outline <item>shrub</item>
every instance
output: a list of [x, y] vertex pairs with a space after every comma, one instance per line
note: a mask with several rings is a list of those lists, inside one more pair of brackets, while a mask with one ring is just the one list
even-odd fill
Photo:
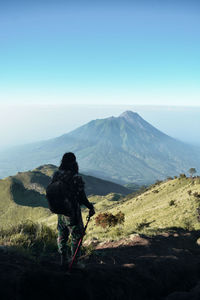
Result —
[[161, 180], [156, 180], [155, 185], [159, 185], [164, 181]]
[[123, 224], [125, 220], [125, 214], [120, 211], [121, 212], [117, 213], [115, 217], [117, 218], [118, 222], [118, 224]]
[[95, 218], [95, 222], [97, 226], [101, 226], [103, 228], [109, 227], [113, 227], [117, 225], [118, 224], [123, 224], [125, 220], [125, 215], [121, 211], [114, 215], [110, 213], [101, 213]]
[[171, 177], [167, 177], [168, 182], [169, 181], [174, 179]]
[[148, 220], [144, 219], [141, 223], [136, 223], [136, 230], [139, 231], [143, 230], [145, 228], [149, 227], [150, 223], [146, 221]]
[[191, 177], [197, 172], [195, 168], [191, 168], [187, 171], [190, 173]]
[[179, 176], [179, 178], [186, 178], [186, 175], [183, 173], [182, 172]]
[[192, 191], [190, 190], [187, 191], [189, 196], [190, 194], [191, 196]]
[[159, 191], [158, 190], [154, 190], [151, 192], [155, 193], [159, 193]]
[[174, 179], [177, 179], [177, 176], [174, 176]]
[[194, 197], [199, 198], [200, 198], [200, 194], [198, 192], [194, 192], [193, 195]]
[[170, 200], [169, 205], [170, 206], [176, 205], [175, 204], [175, 200]]

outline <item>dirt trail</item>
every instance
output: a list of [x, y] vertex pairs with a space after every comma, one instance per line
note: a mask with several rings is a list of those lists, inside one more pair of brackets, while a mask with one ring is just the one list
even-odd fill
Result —
[[75, 270], [70, 274], [61, 270], [58, 261], [58, 257], [49, 258], [49, 257], [38, 263], [23, 257], [9, 250], [0, 248], [0, 279], [2, 299], [22, 300], [43, 299], [70, 299], [104, 299], [145, 299], [150, 300], [163, 299], [167, 300], [180, 299], [200, 299], [200, 247], [196, 242], [200, 234], [199, 232], [187, 232], [182, 230], [178, 230], [174, 233], [168, 233], [156, 236], [151, 238], [143, 236], [133, 235], [128, 239], [123, 239], [119, 241], [103, 243], [96, 246], [96, 249], [90, 257], [83, 257], [82, 260], [86, 264], [86, 268], [82, 270]]

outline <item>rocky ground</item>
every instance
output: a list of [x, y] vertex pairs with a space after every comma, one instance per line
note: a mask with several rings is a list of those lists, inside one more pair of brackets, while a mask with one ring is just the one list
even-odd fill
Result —
[[57, 299], [55, 300], [66, 299], [104, 299], [141, 299], [154, 300], [158, 299], [169, 300], [181, 299], [185, 300], [200, 299], [200, 247], [198, 243], [200, 232], [189, 232], [177, 229], [172, 230], [150, 238], [145, 236], [131, 235], [130, 238], [120, 240], [116, 242], [107, 242], [99, 244], [94, 240], [95, 249], [90, 256], [83, 256], [82, 259], [86, 267], [83, 269], [75, 269], [70, 273], [60, 269], [59, 262], [59, 257], [55, 256], [51, 257], [46, 257], [37, 261], [31, 259], [12, 250], [5, 247], [0, 247], [0, 277], [1, 299], [8, 300]]

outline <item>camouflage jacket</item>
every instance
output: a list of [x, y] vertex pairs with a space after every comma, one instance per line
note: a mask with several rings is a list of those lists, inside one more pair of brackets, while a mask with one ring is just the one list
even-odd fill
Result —
[[93, 208], [93, 204], [88, 201], [84, 188], [85, 184], [81, 176], [77, 174], [75, 174], [71, 171], [70, 170], [66, 171], [62, 170], [59, 170], [55, 172], [52, 179], [52, 182], [59, 180], [66, 182], [66, 184], [72, 184], [76, 192], [76, 198], [79, 204], [82, 205], [86, 206], [88, 209], [92, 209]]

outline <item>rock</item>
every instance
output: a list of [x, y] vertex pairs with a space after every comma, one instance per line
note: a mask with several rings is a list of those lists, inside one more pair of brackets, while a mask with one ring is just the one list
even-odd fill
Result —
[[84, 246], [91, 246], [89, 245], [96, 246], [98, 244], [99, 244], [98, 238], [95, 238], [94, 236], [94, 238], [86, 240], [84, 243]]
[[131, 263], [127, 264], [123, 264], [123, 267], [130, 268], [136, 267], [135, 266], [135, 264]]
[[175, 237], [179, 237], [178, 233], [176, 233], [172, 235]]
[[131, 234], [129, 237], [129, 239], [133, 240], [134, 239], [137, 237], [141, 237], [140, 236], [139, 234]]

